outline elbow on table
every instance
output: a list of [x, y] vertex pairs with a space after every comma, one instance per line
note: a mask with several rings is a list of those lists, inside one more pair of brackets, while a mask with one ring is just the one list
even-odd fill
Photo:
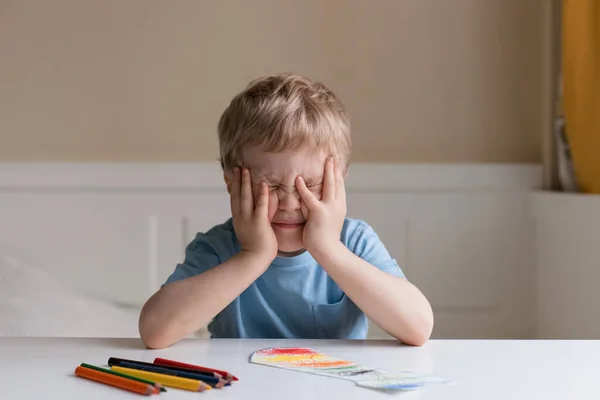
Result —
[[430, 336], [431, 335], [424, 333], [426, 332], [416, 332], [408, 336], [401, 338], [399, 338], [400, 341], [405, 344], [411, 346], [419, 347], [424, 345], [429, 340]]
[[410, 329], [406, 330], [400, 335], [396, 336], [398, 340], [407, 345], [414, 346], [423, 346], [430, 339], [433, 329], [434, 322], [432, 314], [428, 316], [423, 318], [419, 321], [414, 323]]
[[161, 323], [157, 323], [150, 318], [143, 310], [138, 323], [138, 328], [141, 340], [147, 348], [154, 349], [160, 349], [168, 347], [173, 344], [176, 340], [173, 339], [173, 335], [167, 324]]
[[170, 346], [174, 342], [164, 330], [159, 329], [154, 331], [150, 331], [142, 329], [140, 329], [140, 337], [145, 346], [150, 349], [162, 349]]

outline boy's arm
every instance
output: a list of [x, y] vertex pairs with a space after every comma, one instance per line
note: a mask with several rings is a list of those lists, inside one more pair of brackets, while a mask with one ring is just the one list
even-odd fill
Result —
[[166, 285], [151, 297], [144, 306], [140, 315], [139, 328], [142, 341], [150, 348], [165, 348], [196, 331], [211, 320], [264, 272], [271, 262], [268, 258], [246, 252], [242, 252], [219, 265], [201, 274]]
[[[212, 319], [261, 275], [268, 267], [277, 254], [278, 244], [268, 218], [268, 186], [262, 181], [260, 193], [255, 206], [248, 170], [241, 171], [236, 167], [232, 177], [228, 177], [228, 189], [230, 193], [232, 218], [235, 232], [241, 246], [241, 252], [226, 261], [199, 274], [166, 285], [147, 301], [140, 314], [139, 325], [140, 335], [144, 343], [150, 348], [160, 348], [169, 346], [195, 331]], [[199, 265], [200, 268], [207, 269], [208, 265]]]
[[433, 314], [430, 304], [420, 290], [404, 278], [395, 276], [376, 267], [354, 254], [343, 243], [339, 242], [322, 254], [313, 254], [316, 260], [354, 303], [374, 322], [386, 332], [406, 344], [419, 346], [425, 343], [430, 337], [433, 327]]
[[296, 185], [308, 210], [308, 216], [303, 235], [304, 246], [345, 293], [368, 316], [384, 330], [402, 342], [412, 345], [423, 345], [429, 338], [433, 328], [433, 315], [431, 307], [424, 295], [413, 285], [406, 280], [384, 271], [351, 252], [340, 240], [340, 234], [346, 214], [346, 197], [344, 181], [340, 168], [336, 168], [332, 159], [328, 159], [325, 165], [322, 200], [308, 190], [302, 177], [298, 177]]

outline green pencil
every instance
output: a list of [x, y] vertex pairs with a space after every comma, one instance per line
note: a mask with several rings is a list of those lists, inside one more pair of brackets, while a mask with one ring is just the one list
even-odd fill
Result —
[[106, 369], [85, 363], [81, 363], [81, 366], [84, 367], [95, 370], [122, 377], [137, 381], [148, 384], [153, 386], [161, 392], [166, 392], [166, 389], [160, 384], [155, 382], [140, 378], [125, 374], [108, 369]]

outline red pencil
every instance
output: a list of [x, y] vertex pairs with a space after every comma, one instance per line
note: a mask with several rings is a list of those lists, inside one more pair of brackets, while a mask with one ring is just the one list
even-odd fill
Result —
[[155, 358], [153, 363], [157, 365], [169, 366], [185, 368], [206, 372], [210, 372], [219, 374], [229, 382], [240, 380], [230, 373], [226, 371], [200, 366], [194, 365], [166, 359], [162, 358]]

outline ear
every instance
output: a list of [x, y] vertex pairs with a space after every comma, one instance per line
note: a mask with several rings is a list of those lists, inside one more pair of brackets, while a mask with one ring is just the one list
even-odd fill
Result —
[[224, 180], [226, 184], [227, 191], [230, 195], [231, 193], [231, 188], [233, 180], [231, 175], [230, 173], [224, 172]]
[[350, 167], [348, 162], [345, 162], [338, 159], [336, 159], [336, 167], [339, 168], [343, 168], [342, 172], [342, 176], [345, 180], [347, 178], [349, 170], [349, 166]]
[[346, 179], [348, 175], [349, 169], [349, 168], [350, 167], [346, 166], [343, 173], [343, 178]]

